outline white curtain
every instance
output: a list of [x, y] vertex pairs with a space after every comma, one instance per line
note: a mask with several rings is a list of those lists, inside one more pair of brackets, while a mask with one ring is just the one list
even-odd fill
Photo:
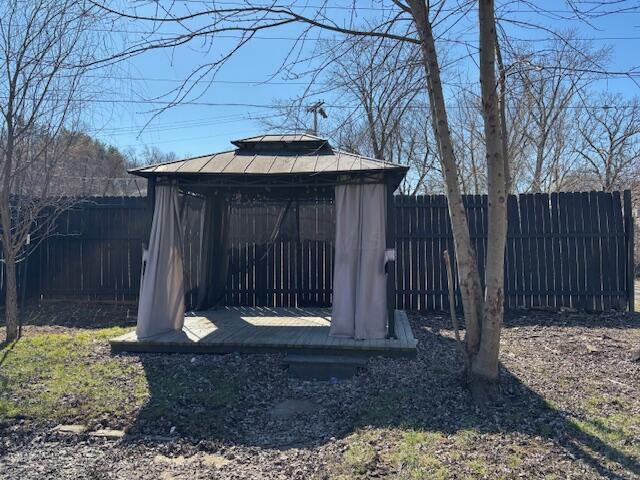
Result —
[[158, 185], [155, 191], [155, 205], [148, 250], [145, 255], [146, 261], [143, 265], [143, 274], [141, 280], [136, 333], [139, 339], [170, 331], [182, 329], [184, 322], [184, 293], [183, 262], [177, 185]]
[[332, 317], [330, 335], [360, 339], [385, 339], [387, 318], [386, 277], [384, 269], [386, 202], [386, 188], [384, 184], [350, 184], [335, 186], [335, 202], [336, 230]]

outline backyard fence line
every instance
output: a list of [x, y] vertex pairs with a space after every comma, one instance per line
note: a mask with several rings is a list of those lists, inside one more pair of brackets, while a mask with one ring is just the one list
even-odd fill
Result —
[[[81, 299], [100, 298], [116, 300], [134, 299], [138, 295], [141, 263], [142, 245], [148, 241], [148, 231], [150, 222], [149, 203], [146, 198], [134, 197], [89, 197], [79, 201], [74, 207], [59, 216], [54, 234], [42, 242], [36, 251], [29, 256], [27, 262], [27, 282], [29, 286], [25, 295], [29, 298], [52, 297], [67, 297]], [[5, 280], [3, 270], [0, 274], [0, 303], [4, 303]], [[22, 276], [22, 268], [17, 271]]]
[[[505, 269], [505, 308], [570, 308], [594, 311], [633, 309], [633, 226], [630, 191], [620, 192], [591, 192], [511, 195], [508, 199], [508, 228]], [[225, 303], [229, 305], [264, 306], [327, 306], [331, 304], [333, 265], [334, 212], [332, 202], [312, 198], [293, 206], [282, 224], [279, 238], [273, 244], [268, 241], [282, 204], [236, 205], [232, 210], [229, 271]], [[142, 245], [146, 243], [151, 216], [149, 203], [145, 198], [92, 198], [60, 216], [56, 235], [46, 240], [29, 259], [27, 293], [28, 297], [91, 299], [136, 300], [139, 288]], [[449, 250], [455, 268], [455, 255], [446, 198], [440, 195], [396, 196], [396, 295], [398, 309], [435, 311], [448, 309], [448, 292], [442, 251]], [[183, 204], [185, 278], [187, 287], [186, 302], [192, 304], [197, 291], [200, 233], [200, 205], [195, 199]], [[481, 195], [468, 195], [464, 200], [482, 278], [486, 263], [487, 198]], [[4, 294], [4, 275], [0, 268], [0, 293]]]

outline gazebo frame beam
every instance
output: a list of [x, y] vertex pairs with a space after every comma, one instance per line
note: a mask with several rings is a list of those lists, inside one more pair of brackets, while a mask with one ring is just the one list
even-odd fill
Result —
[[355, 184], [368, 184], [386, 182], [386, 178], [398, 178], [390, 171], [373, 171], [371, 172], [348, 172], [339, 176], [323, 174], [307, 174], [303, 175], [297, 174], [267, 175], [251, 175], [213, 174], [209, 177], [196, 174], [170, 174], [157, 177], [159, 181], [177, 179], [182, 187], [195, 186], [210, 188], [217, 188], [221, 190], [256, 188], [264, 189], [275, 188], [298, 188], [331, 187], [338, 185]]

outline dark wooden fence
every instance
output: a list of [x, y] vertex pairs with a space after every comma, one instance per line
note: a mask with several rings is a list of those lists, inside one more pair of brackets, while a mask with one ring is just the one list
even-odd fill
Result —
[[[624, 198], [618, 193], [589, 192], [583, 193], [526, 194], [508, 197], [508, 229], [505, 272], [506, 308], [572, 308], [597, 311], [632, 307], [633, 297], [633, 228], [630, 192], [624, 192]], [[446, 200], [443, 196], [420, 196], [416, 197], [397, 197], [397, 298], [399, 309], [442, 310], [448, 307], [446, 275], [441, 258], [443, 250], [454, 251]], [[471, 236], [476, 250], [482, 278], [486, 264], [487, 198], [479, 195], [465, 197]]]
[[[529, 194], [508, 197], [508, 235], [505, 272], [507, 308], [572, 308], [597, 311], [601, 310], [633, 308], [633, 227], [630, 193], [587, 192], [581, 193]], [[311, 199], [299, 205], [293, 204], [283, 223], [278, 240], [270, 244], [269, 237], [283, 204], [237, 205], [232, 215], [230, 264], [226, 303], [232, 305], [293, 306], [325, 306], [331, 304], [333, 265], [334, 212], [332, 203]], [[29, 260], [38, 266], [28, 283], [29, 296], [89, 298], [135, 299], [138, 293], [142, 244], [146, 241], [150, 218], [147, 200], [139, 198], [106, 198], [84, 203], [61, 217], [57, 235], [46, 241]], [[454, 252], [445, 196], [396, 196], [397, 267], [396, 272], [398, 308], [428, 311], [448, 309], [448, 294], [442, 253], [445, 249]], [[192, 200], [184, 205], [187, 304], [192, 302], [198, 284], [199, 202]], [[467, 196], [465, 200], [471, 233], [482, 275], [485, 267], [487, 215], [486, 196]], [[295, 222], [298, 207], [300, 211], [300, 225]], [[4, 281], [0, 274], [0, 289]]]
[[148, 231], [150, 222], [149, 203], [146, 198], [124, 197], [88, 198], [78, 203], [76, 207], [63, 213], [58, 220], [55, 234], [42, 243], [36, 252], [29, 257], [29, 275], [37, 277], [30, 279], [31, 287], [28, 296], [90, 298], [101, 298], [117, 300], [133, 299], [138, 295], [141, 263], [142, 245], [148, 241]]
[[[17, 266], [17, 270], [18, 298], [20, 302], [26, 300], [26, 295], [31, 296], [39, 289], [38, 274], [37, 265], [29, 261], [26, 262], [20, 261]], [[0, 246], [0, 306], [4, 305], [5, 301], [6, 285], [6, 274], [3, 262], [4, 258], [4, 254], [1, 244]]]
[[[268, 241], [282, 207], [282, 203], [240, 207], [233, 210], [231, 236], [230, 271], [226, 301], [228, 305], [301, 306], [327, 306], [331, 304], [334, 253], [333, 244], [335, 227], [333, 204], [319, 199], [313, 199], [291, 205], [283, 221], [277, 241], [272, 244]], [[299, 209], [300, 225], [296, 225], [297, 213], [295, 209]], [[300, 239], [298, 242], [297, 227], [300, 231]]]

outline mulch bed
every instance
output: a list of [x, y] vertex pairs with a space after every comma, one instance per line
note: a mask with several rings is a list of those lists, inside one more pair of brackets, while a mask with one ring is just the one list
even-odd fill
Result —
[[[0, 478], [121, 479], [188, 479], [211, 478], [246, 479], [278, 479], [403, 477], [402, 467], [383, 461], [402, 431], [437, 432], [439, 440], [432, 453], [454, 478], [640, 478], [640, 437], [623, 440], [624, 445], [613, 445], [575, 425], [594, 416], [610, 418], [640, 416], [640, 363], [632, 361], [632, 351], [640, 347], [640, 315], [627, 313], [589, 314], [570, 312], [523, 312], [507, 316], [502, 342], [501, 400], [486, 410], [477, 409], [459, 376], [460, 362], [446, 315], [410, 315], [419, 346], [416, 360], [373, 359], [366, 371], [347, 381], [307, 382], [288, 378], [279, 355], [121, 355], [122, 361], [141, 363], [146, 371], [163, 375], [188, 375], [191, 370], [211, 367], [242, 380], [237, 398], [213, 413], [190, 408], [199, 400], [195, 393], [185, 391], [173, 407], [188, 425], [196, 425], [202, 415], [216, 415], [220, 422], [214, 432], [195, 428], [183, 432], [165, 418], [105, 416], [90, 428], [125, 428], [128, 434], [119, 440], [55, 433], [52, 425], [25, 418], [7, 420], [0, 427]], [[74, 332], [81, 328], [134, 325], [135, 310], [115, 305], [47, 304], [31, 308], [24, 330], [26, 336], [42, 331]], [[361, 432], [375, 432], [374, 458], [361, 469], [351, 471], [342, 464], [345, 453]], [[275, 415], [276, 408], [296, 399], [302, 409]], [[106, 346], [100, 343], [93, 354], [98, 358], [112, 356]], [[468, 470], [480, 461], [482, 468]]]

